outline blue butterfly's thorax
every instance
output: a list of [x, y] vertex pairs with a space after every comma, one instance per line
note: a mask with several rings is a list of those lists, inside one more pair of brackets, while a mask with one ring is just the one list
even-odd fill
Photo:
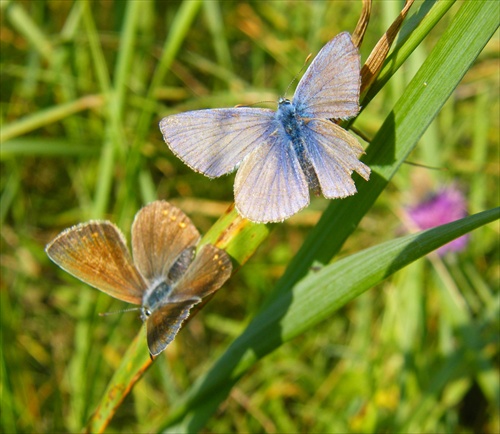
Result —
[[165, 303], [169, 295], [172, 290], [172, 285], [165, 280], [161, 280], [150, 287], [144, 294], [142, 302], [142, 319], [145, 320], [156, 308]]
[[280, 99], [279, 102], [278, 109], [276, 113], [276, 118], [280, 123], [289, 139], [293, 142], [297, 141], [301, 136], [301, 131], [303, 123], [301, 119], [297, 114], [296, 109], [294, 105], [290, 100], [284, 99]]
[[299, 163], [306, 177], [309, 187], [316, 195], [320, 193], [319, 182], [306, 147], [304, 139], [303, 129], [305, 122], [299, 111], [294, 103], [288, 99], [280, 98], [278, 104], [278, 109], [276, 113], [276, 118], [279, 122], [294, 151], [297, 156]]

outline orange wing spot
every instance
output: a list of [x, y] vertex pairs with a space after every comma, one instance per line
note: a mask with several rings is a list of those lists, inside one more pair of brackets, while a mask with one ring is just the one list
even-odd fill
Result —
[[214, 262], [215, 261], [219, 259], [219, 255], [217, 254], [215, 254], [213, 258]]
[[162, 210], [162, 215], [166, 216], [170, 213], [169, 212], [168, 210]]
[[170, 216], [171, 221], [175, 221], [177, 218], [177, 216], [173, 215]]
[[179, 225], [180, 228], [185, 228], [187, 226], [185, 222], [180, 222]]
[[100, 235], [96, 232], [93, 232], [92, 235], [93, 238], [98, 238], [99, 236]]

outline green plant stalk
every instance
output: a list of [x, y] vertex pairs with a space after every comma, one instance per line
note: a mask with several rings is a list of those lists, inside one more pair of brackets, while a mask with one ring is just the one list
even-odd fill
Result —
[[[152, 363], [146, 343], [144, 332], [144, 326], [134, 340], [124, 356], [119, 367], [112, 378], [96, 410], [90, 419], [86, 427], [86, 432], [103, 432], [124, 398]], [[263, 240], [268, 236], [269, 226], [255, 224], [238, 216], [235, 209], [231, 206], [199, 243], [198, 248], [207, 243], [211, 243], [227, 250], [234, 261], [240, 266], [250, 257]], [[245, 246], [244, 250], [240, 246]]]
[[[155, 72], [146, 96], [146, 100], [150, 101], [154, 99], [155, 92], [162, 82], [166, 74], [170, 68], [185, 39], [188, 32], [202, 4], [202, 0], [196, 0], [192, 1], [183, 1], [178, 11], [162, 50], [162, 56]], [[137, 126], [137, 137], [136, 145], [140, 144], [139, 140], [143, 140], [147, 133], [151, 127], [151, 121], [155, 106], [152, 107], [145, 103]]]
[[106, 62], [105, 56], [101, 47], [99, 37], [92, 14], [90, 5], [88, 0], [83, 3], [83, 14], [82, 18], [85, 31], [88, 41], [91, 58], [94, 66], [97, 80], [102, 93], [108, 97], [110, 96], [112, 89], [109, 75], [109, 71]]
[[221, 7], [220, 2], [206, 1], [203, 4], [206, 17], [206, 21], [211, 33], [215, 54], [216, 52], [217, 65], [223, 69], [223, 70], [232, 72], [233, 70], [231, 59], [230, 50], [225, 35], [224, 22], [222, 18]]

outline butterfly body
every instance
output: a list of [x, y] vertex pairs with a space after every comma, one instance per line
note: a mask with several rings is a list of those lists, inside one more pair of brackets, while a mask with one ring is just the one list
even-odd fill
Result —
[[165, 280], [162, 280], [147, 289], [142, 300], [141, 315], [141, 319], [144, 321], [156, 310], [161, 306], [168, 303], [169, 296], [172, 291], [172, 285], [168, 284]]
[[295, 142], [296, 140], [301, 138], [300, 129], [303, 124], [303, 119], [299, 115], [296, 110], [295, 105], [289, 100], [284, 98], [280, 98], [278, 102], [278, 108], [276, 112], [276, 118], [281, 124], [285, 132], [288, 136], [291, 141]]
[[93, 221], [75, 226], [64, 231], [45, 247], [48, 256], [63, 269], [84, 282], [120, 300], [141, 306], [141, 318], [146, 323], [148, 347], [151, 355], [158, 355], [173, 340], [185, 319], [189, 316], [190, 309], [205, 297], [215, 292], [229, 278], [232, 268], [231, 260], [223, 250], [211, 245], [203, 245], [195, 256], [196, 245], [200, 238], [198, 231], [187, 217], [177, 208], [164, 201], [156, 201], [141, 209], [136, 215], [132, 228], [132, 241], [133, 261], [128, 250], [124, 236], [116, 226], [107, 221]]
[[370, 169], [358, 159], [364, 151], [356, 139], [329, 119], [345, 119], [356, 115], [359, 111], [360, 67], [359, 53], [347, 32], [340, 34], [325, 45], [315, 58], [298, 84], [293, 100], [280, 98], [276, 112], [268, 109], [245, 107], [191, 111], [166, 117], [159, 123], [165, 141], [172, 151], [191, 168], [211, 178], [218, 177], [237, 169], [234, 187], [236, 209], [242, 216], [252, 221], [262, 223], [283, 221], [309, 204], [309, 189], [330, 199], [350, 196], [357, 191], [351, 175], [354, 170], [365, 179], [369, 179]]
[[280, 98], [278, 102], [278, 108], [276, 112], [276, 118], [283, 130], [283, 134], [289, 139], [285, 141], [285, 146], [291, 146], [298, 160], [300, 167], [306, 178], [309, 189], [313, 191], [318, 196], [320, 192], [319, 182], [309, 155], [307, 148], [307, 143], [304, 139], [304, 127], [306, 120], [297, 110], [296, 106], [288, 99], [284, 98]]

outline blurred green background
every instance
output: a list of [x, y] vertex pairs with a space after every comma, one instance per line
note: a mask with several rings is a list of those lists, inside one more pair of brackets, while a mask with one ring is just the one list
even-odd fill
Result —
[[[339, 1], [196, 2], [126, 1], [2, 1], [1, 44], [1, 281], [1, 432], [78, 432], [94, 410], [119, 360], [142, 324], [134, 312], [101, 317], [97, 314], [129, 307], [73, 279], [48, 260], [43, 246], [64, 228], [89, 219], [107, 218], [119, 225], [127, 236], [135, 211], [155, 198], [167, 199], [184, 210], [204, 234], [232, 202], [233, 175], [212, 181], [192, 171], [169, 152], [157, 125], [162, 116], [190, 109], [260, 103], [271, 108], [303, 66], [305, 58], [342, 30], [353, 32], [361, 10], [361, 2]], [[474, 231], [465, 252], [420, 260], [340, 310], [334, 317], [278, 349], [242, 378], [205, 428], [209, 432], [499, 432], [498, 223]], [[439, 169], [404, 165], [344, 247], [341, 257], [405, 233], [405, 207], [412, 206], [440, 187], [454, 182], [467, 196], [469, 214], [499, 205], [499, 147], [499, 40], [497, 31], [407, 160]], [[172, 405], [241, 332], [265, 299], [329, 202], [323, 198], [313, 198], [310, 207], [284, 223], [276, 226], [257, 252], [184, 329], [131, 392], [112, 421], [110, 431], [156, 431]], [[372, 138], [456, 12], [461, 4], [454, 5], [357, 120], [356, 127]], [[360, 50], [363, 62], [402, 7], [402, 1], [374, 2], [370, 25]], [[412, 11], [428, 8], [433, 2], [416, 2]]]

